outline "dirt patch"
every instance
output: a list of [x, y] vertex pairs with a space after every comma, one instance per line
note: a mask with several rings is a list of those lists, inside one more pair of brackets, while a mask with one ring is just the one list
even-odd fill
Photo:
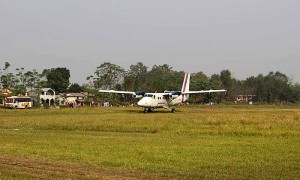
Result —
[[147, 175], [139, 173], [111, 172], [113, 171], [99, 169], [94, 167], [91, 167], [86, 165], [70, 164], [62, 162], [46, 161], [42, 160], [21, 158], [22, 157], [3, 156], [5, 157], [0, 157], [0, 178], [1, 174], [8, 175], [12, 177], [19, 177], [33, 179], [33, 178], [42, 179], [58, 179], [56, 178], [63, 179], [164, 179], [168, 178], [159, 175], [147, 174]]

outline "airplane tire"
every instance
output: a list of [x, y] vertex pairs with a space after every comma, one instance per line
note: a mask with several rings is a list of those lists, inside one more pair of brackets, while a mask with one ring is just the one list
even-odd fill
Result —
[[144, 110], [144, 113], [148, 113], [148, 109], [146, 107]]
[[171, 110], [172, 113], [175, 113], [176, 111], [173, 107]]

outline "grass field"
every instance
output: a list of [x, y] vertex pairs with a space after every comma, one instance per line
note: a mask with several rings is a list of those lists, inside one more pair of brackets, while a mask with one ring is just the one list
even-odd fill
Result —
[[99, 108], [65, 109], [34, 109], [22, 110], [0, 109], [0, 179], [29, 179], [33, 178], [50, 179], [64, 178], [71, 179], [160, 179], [295, 179], [300, 179], [300, 107], [277, 106], [183, 106], [177, 108], [177, 113], [171, 113], [163, 109], [159, 109], [152, 113], [144, 114], [142, 108]]

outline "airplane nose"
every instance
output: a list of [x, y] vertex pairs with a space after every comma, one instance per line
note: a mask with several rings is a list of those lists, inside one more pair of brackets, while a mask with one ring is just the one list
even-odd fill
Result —
[[138, 106], [146, 106], [147, 104], [144, 98], [143, 98], [139, 101], [138, 101], [137, 105], [138, 103]]
[[137, 104], [139, 105], [137, 106], [143, 106], [144, 104], [145, 103], [141, 100], [140, 101], [139, 100]]

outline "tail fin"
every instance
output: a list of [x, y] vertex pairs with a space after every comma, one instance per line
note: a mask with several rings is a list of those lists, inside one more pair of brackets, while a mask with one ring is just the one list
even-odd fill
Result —
[[190, 74], [186, 73], [185, 74], [184, 79], [182, 87], [181, 92], [188, 92], [189, 91], [190, 79]]

